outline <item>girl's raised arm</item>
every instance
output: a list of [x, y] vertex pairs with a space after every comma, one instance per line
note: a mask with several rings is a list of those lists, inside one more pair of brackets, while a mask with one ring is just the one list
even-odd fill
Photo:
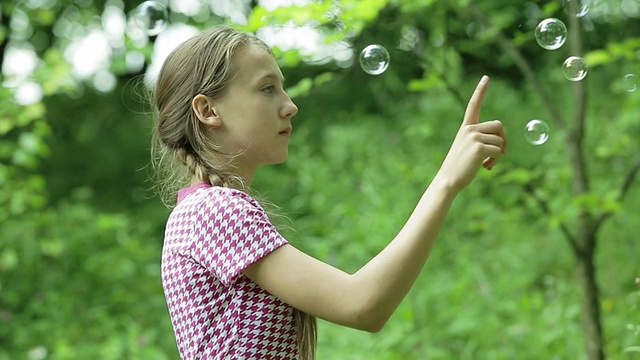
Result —
[[506, 149], [506, 137], [501, 121], [479, 122], [482, 100], [490, 81], [486, 76], [481, 79], [470, 100], [460, 129], [440, 169], [432, 182], [426, 190], [406, 223], [392, 241], [377, 255], [354, 274], [349, 274], [313, 258], [290, 245], [284, 245], [245, 269], [243, 273], [269, 292], [299, 310], [328, 321], [358, 329], [375, 332], [381, 329], [411, 288], [427, 259], [437, 236], [441, 229], [455, 196], [472, 181], [481, 165], [490, 169]]

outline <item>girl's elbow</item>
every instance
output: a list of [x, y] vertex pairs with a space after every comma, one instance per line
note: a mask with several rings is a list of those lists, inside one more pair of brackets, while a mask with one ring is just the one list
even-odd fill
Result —
[[356, 327], [357, 329], [371, 333], [377, 333], [381, 331], [387, 323], [389, 316], [385, 316], [385, 315], [375, 311], [365, 311], [360, 313], [356, 322]]
[[364, 330], [370, 333], [377, 333], [381, 331], [384, 327], [385, 326], [387, 321], [386, 320], [384, 321], [378, 321], [371, 324], [369, 324], [369, 326]]
[[355, 285], [351, 288], [357, 290], [351, 294], [355, 296], [350, 296], [348, 304], [346, 308], [349, 309], [347, 313], [350, 317], [350, 327], [363, 331], [374, 333], [380, 332], [384, 327], [389, 319], [393, 311], [380, 293], [376, 291], [370, 291], [376, 288], [368, 285], [364, 288]]

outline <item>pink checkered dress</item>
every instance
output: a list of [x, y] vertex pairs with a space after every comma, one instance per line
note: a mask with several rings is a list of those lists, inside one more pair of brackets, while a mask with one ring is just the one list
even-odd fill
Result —
[[178, 203], [170, 215], [166, 226], [162, 260], [162, 283], [181, 359], [296, 359], [298, 354], [295, 324], [292, 308], [261, 288], [242, 274], [242, 270], [287, 242], [277, 231], [258, 202], [247, 194], [238, 190], [200, 184], [181, 190], [178, 195]]

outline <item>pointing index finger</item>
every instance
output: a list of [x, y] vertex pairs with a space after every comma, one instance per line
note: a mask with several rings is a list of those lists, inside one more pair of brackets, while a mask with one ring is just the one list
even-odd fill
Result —
[[482, 103], [483, 98], [489, 83], [489, 76], [484, 75], [479, 82], [467, 106], [464, 117], [463, 124], [475, 124], [479, 123], [480, 117], [480, 111]]

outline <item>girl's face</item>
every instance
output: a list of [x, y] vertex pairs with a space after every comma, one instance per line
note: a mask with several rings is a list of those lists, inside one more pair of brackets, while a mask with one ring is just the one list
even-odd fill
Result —
[[220, 126], [209, 132], [215, 143], [221, 146], [223, 151], [233, 154], [242, 154], [237, 158], [239, 171], [252, 174], [258, 166], [284, 162], [288, 155], [288, 146], [292, 128], [291, 119], [297, 113], [298, 109], [283, 88], [284, 78], [273, 56], [265, 49], [259, 45], [250, 43], [234, 55], [236, 75], [230, 82], [223, 98], [213, 101], [213, 107], [221, 122]]

